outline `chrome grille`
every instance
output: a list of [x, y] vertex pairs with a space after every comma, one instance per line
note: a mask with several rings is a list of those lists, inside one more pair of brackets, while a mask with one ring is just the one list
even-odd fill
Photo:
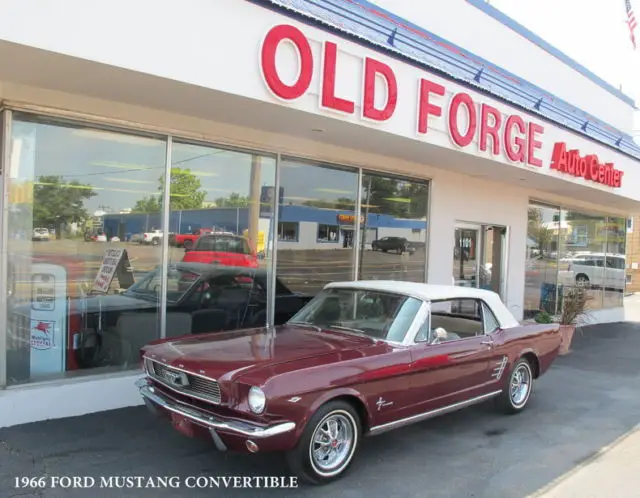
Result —
[[[221, 393], [219, 385], [217, 381], [211, 379], [207, 379], [193, 374], [169, 367], [159, 362], [145, 358], [145, 362], [147, 373], [153, 378], [158, 380], [171, 389], [181, 393], [218, 404], [221, 402]], [[175, 384], [174, 381], [176, 374], [180, 375], [185, 374], [189, 384], [185, 386]]]

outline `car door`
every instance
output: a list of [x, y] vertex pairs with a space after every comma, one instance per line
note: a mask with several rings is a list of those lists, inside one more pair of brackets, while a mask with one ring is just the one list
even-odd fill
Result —
[[[493, 354], [494, 341], [484, 333], [484, 327], [481, 301], [474, 299], [457, 299], [431, 302], [432, 310], [416, 338], [416, 342], [411, 348], [411, 399], [414, 413], [421, 413], [447, 406], [485, 394], [490, 377], [490, 360]], [[446, 331], [448, 337], [435, 340], [441, 328]]]
[[484, 336], [488, 346], [487, 356], [488, 358], [488, 369], [483, 391], [487, 393], [492, 392], [500, 388], [500, 386], [504, 379], [504, 375], [509, 361], [505, 346], [505, 341], [504, 330], [501, 328], [498, 320], [488, 304], [483, 301], [482, 305]]

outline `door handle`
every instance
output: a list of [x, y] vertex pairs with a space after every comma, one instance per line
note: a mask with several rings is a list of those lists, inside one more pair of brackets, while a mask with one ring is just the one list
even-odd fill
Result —
[[493, 340], [489, 339], [482, 341], [481, 344], [486, 345], [493, 346], [494, 342]]

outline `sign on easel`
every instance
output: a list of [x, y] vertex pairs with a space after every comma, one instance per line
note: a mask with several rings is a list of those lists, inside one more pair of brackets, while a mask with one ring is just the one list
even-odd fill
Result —
[[132, 270], [126, 249], [106, 249], [101, 266], [92, 288], [93, 292], [106, 294], [110, 288], [113, 278], [117, 276], [120, 287], [125, 289], [129, 287], [134, 283]]

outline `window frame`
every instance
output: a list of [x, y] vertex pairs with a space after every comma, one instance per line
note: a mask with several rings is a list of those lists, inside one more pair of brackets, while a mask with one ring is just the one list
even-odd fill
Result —
[[[325, 223], [318, 223], [316, 230], [316, 242], [324, 244], [338, 244], [340, 241], [340, 225], [337, 225]], [[322, 239], [319, 238], [320, 226], [326, 227], [335, 228], [336, 236], [336, 240]]]
[[[467, 297], [461, 298], [447, 298], [430, 300], [426, 303], [428, 307], [427, 313], [424, 319], [417, 328], [413, 341], [413, 345], [424, 344], [428, 346], [436, 346], [442, 344], [447, 344], [470, 340], [488, 336], [502, 329], [500, 322], [491, 308], [485, 300], [481, 298]], [[430, 343], [430, 337], [425, 340], [418, 340], [419, 334], [426, 323], [431, 336], [432, 309], [431, 305], [435, 303], [459, 301], [467, 300], [474, 301], [480, 308], [481, 333], [470, 337], [463, 337], [459, 339], [454, 339], [444, 343], [434, 344]], [[485, 309], [489, 312], [499, 327], [491, 332], [487, 332], [485, 316]]]
[[[286, 221], [279, 221], [277, 225], [277, 236], [278, 242], [289, 243], [295, 243], [299, 242], [300, 238], [300, 222]], [[286, 223], [295, 226], [295, 238], [291, 239], [285, 239], [281, 237], [281, 226]]]

